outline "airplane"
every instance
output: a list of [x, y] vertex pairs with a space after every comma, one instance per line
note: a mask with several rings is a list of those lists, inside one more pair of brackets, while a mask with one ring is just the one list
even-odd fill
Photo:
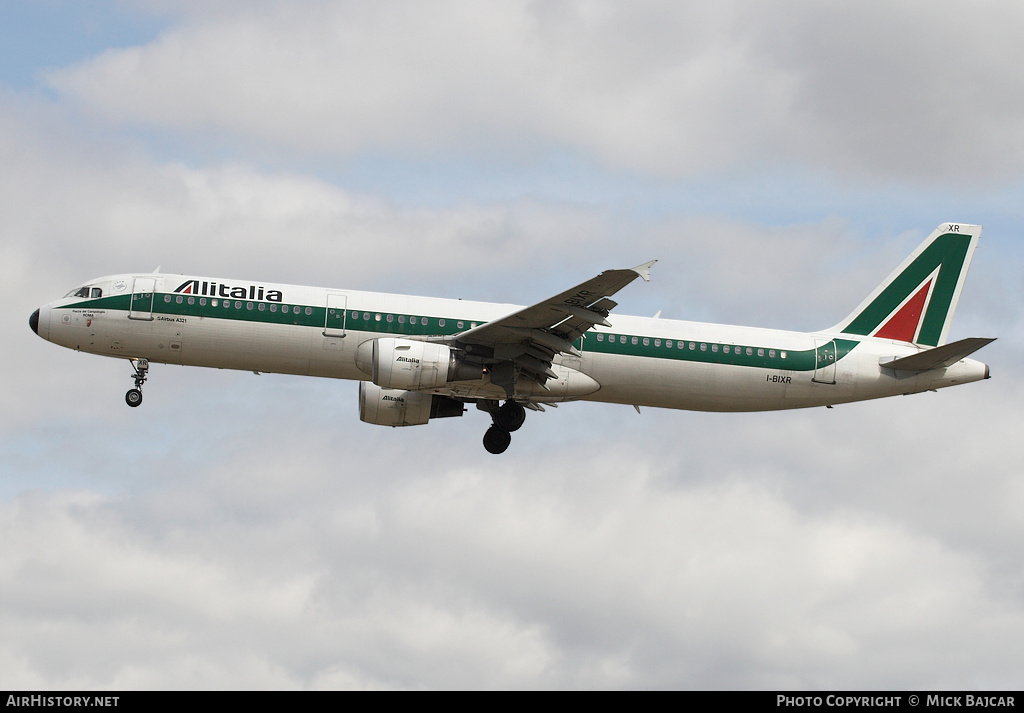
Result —
[[397, 427], [427, 424], [431, 419], [462, 416], [471, 403], [492, 417], [482, 442], [489, 453], [503, 453], [527, 414], [577, 400], [688, 410], [738, 412], [817, 407], [926, 391], [990, 378], [989, 366], [967, 357], [994, 340], [986, 337], [945, 342], [981, 232], [981, 226], [944, 222], [847, 317], [830, 329], [807, 333], [611, 314], [617, 303], [610, 298], [639, 277], [648, 282], [653, 261], [632, 268], [609, 270], [531, 307], [160, 273], [113, 275], [90, 281], [33, 312], [31, 330], [44, 339], [75, 350], [130, 360], [135, 385], [124, 396], [128, 406], [139, 407], [151, 363], [163, 363], [358, 380], [360, 420], [372, 424]]

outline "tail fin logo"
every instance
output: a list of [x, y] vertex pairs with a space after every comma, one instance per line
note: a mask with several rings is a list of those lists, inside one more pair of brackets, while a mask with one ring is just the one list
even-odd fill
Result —
[[911, 297], [875, 332], [873, 336], [907, 342], [916, 342], [922, 323], [922, 318], [927, 309], [928, 300], [931, 295], [931, 289], [935, 282], [935, 278], [930, 278], [927, 283], [923, 286]]
[[981, 230], [980, 226], [945, 223], [935, 231], [845, 320], [830, 331], [890, 339], [936, 347], [945, 340]]

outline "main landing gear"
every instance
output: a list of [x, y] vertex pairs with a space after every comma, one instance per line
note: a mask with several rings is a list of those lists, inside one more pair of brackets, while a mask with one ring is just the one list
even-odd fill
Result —
[[127, 391], [125, 398], [127, 405], [131, 407], [136, 407], [140, 405], [143, 399], [142, 386], [147, 378], [149, 367], [149, 363], [147, 359], [130, 360], [133, 367], [135, 387]]
[[496, 454], [502, 453], [509, 447], [511, 440], [511, 433], [519, 429], [525, 421], [526, 411], [522, 405], [512, 400], [507, 400], [502, 406], [498, 407], [496, 402], [488, 402], [489, 408], [485, 407], [491, 414], [493, 422], [485, 434], [483, 440], [484, 447], [489, 453]]

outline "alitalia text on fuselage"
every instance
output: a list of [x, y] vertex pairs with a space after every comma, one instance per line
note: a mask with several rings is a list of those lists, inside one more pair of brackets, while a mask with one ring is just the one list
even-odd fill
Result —
[[212, 296], [225, 298], [255, 300], [282, 303], [283, 296], [280, 290], [268, 289], [261, 285], [250, 284], [246, 286], [239, 286], [198, 279], [191, 279], [183, 282], [174, 290], [174, 294]]

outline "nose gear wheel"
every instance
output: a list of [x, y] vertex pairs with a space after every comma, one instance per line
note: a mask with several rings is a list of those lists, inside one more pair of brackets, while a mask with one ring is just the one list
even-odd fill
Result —
[[141, 359], [137, 359], [130, 360], [134, 371], [134, 379], [135, 387], [126, 393], [125, 398], [127, 405], [134, 408], [140, 405], [143, 399], [142, 388], [147, 378], [149, 367], [148, 359]]

